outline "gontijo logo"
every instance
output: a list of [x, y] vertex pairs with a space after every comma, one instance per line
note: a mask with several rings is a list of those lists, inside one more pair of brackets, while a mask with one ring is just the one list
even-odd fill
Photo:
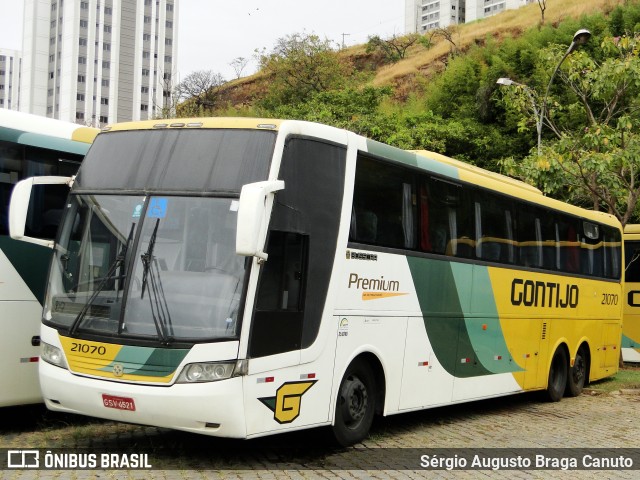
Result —
[[407, 295], [409, 294], [405, 292], [400, 292], [400, 282], [396, 280], [386, 280], [383, 275], [379, 278], [367, 278], [361, 277], [356, 273], [349, 274], [348, 289], [354, 288], [358, 290], [362, 290], [362, 300], [371, 300]]
[[276, 396], [272, 397], [264, 397], [258, 399], [274, 413], [274, 420], [281, 424], [291, 423], [299, 416], [300, 412], [302, 395], [307, 391], [315, 384], [317, 380], [309, 381], [290, 382], [282, 384], [276, 391]]

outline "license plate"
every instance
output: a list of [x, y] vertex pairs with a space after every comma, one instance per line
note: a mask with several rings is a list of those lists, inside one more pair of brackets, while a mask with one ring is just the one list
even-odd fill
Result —
[[106, 394], [102, 394], [103, 405], [108, 408], [112, 408], [121, 410], [134, 411], [136, 410], [135, 403], [132, 398], [115, 396]]

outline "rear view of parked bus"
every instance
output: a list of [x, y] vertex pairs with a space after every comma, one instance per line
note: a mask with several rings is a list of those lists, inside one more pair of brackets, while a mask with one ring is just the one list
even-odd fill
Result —
[[[8, 211], [11, 192], [17, 182], [27, 177], [75, 174], [85, 153], [98, 130], [73, 124], [0, 108], [0, 363], [4, 366], [0, 372], [0, 406], [42, 402], [37, 375], [37, 363], [39, 352], [37, 344], [42, 316], [42, 305], [48, 269], [51, 261], [52, 249], [13, 240], [8, 235]], [[27, 234], [52, 241], [62, 214], [68, 190], [66, 186], [41, 186], [33, 197], [28, 213], [26, 228]]]
[[626, 268], [625, 278], [624, 313], [623, 321], [622, 350], [623, 361], [628, 362], [640, 362], [640, 225], [634, 224], [627, 224], [624, 229], [625, 261]]
[[[386, 415], [533, 390], [546, 391], [551, 401], [580, 393], [585, 383], [617, 372], [621, 330], [622, 233], [620, 223], [611, 216], [574, 207], [547, 198], [530, 186], [435, 154], [402, 151], [339, 129], [306, 122], [218, 118], [117, 124], [98, 135], [73, 184], [54, 254], [43, 315], [41, 385], [49, 409], [225, 437], [246, 438], [330, 424], [339, 443], [346, 445], [365, 439], [375, 413]], [[22, 225], [17, 212], [30, 196], [28, 183], [14, 191], [11, 224]]]

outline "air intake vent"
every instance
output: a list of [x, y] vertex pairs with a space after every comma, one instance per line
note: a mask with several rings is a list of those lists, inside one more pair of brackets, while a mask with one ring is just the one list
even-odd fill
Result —
[[547, 329], [547, 323], [543, 323], [542, 326], [542, 332], [541, 339], [544, 340], [546, 339]]

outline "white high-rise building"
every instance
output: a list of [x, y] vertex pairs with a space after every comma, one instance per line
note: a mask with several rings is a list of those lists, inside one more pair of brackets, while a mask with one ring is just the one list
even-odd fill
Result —
[[20, 88], [19, 90], [21, 54], [19, 51], [0, 48], [0, 108], [15, 110], [19, 110], [19, 98]]
[[26, 112], [63, 120], [97, 126], [120, 121], [148, 119], [163, 113], [171, 105], [170, 96], [176, 76], [177, 53], [178, 0], [25, 0], [20, 110]]
[[435, 28], [445, 28], [451, 25], [460, 24], [491, 16], [508, 9], [516, 9], [536, 0], [405, 0], [405, 33], [422, 33]]

